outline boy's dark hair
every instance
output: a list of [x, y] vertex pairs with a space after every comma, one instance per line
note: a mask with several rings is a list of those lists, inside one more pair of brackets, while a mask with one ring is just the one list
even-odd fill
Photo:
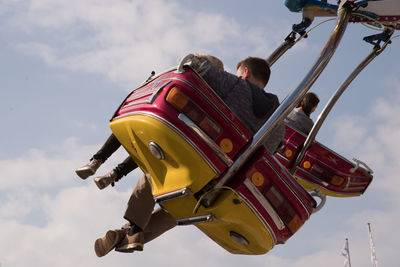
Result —
[[309, 117], [313, 108], [313, 107], [317, 106], [320, 100], [319, 99], [316, 94], [310, 92], [306, 94], [302, 100], [297, 106], [297, 108], [301, 107], [304, 113]]
[[237, 63], [237, 70], [241, 67], [247, 67], [251, 73], [254, 79], [259, 80], [257, 81], [263, 82], [264, 86], [268, 83], [270, 75], [270, 69], [269, 65], [266, 60], [261, 58], [255, 57], [249, 57]]

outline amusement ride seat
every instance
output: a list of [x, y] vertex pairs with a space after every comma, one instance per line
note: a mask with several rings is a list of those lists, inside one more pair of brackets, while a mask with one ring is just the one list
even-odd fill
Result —
[[222, 187], [220, 195], [210, 207], [201, 204], [202, 197], [214, 190], [213, 186], [249, 144], [252, 138], [251, 134], [218, 96], [197, 73], [188, 66], [184, 66], [181, 70], [172, 69], [152, 79], [130, 93], [117, 110], [111, 121], [110, 126], [114, 134], [146, 175], [151, 183], [155, 200], [174, 217], [179, 225], [194, 224], [216, 242], [231, 253], [242, 254], [263, 254], [270, 250], [274, 245], [283, 243], [295, 233], [313, 213], [316, 203], [314, 199], [264, 147], [257, 150], [229, 183]]
[[[286, 130], [285, 143], [274, 156], [287, 168], [294, 171], [293, 175], [303, 187], [309, 190], [313, 190], [317, 189], [326, 195], [337, 197], [350, 197], [359, 196], [363, 194], [373, 179], [372, 170], [362, 162], [355, 159], [356, 165], [318, 142], [314, 141], [306, 151], [298, 166], [294, 166], [297, 158], [302, 149], [307, 136], [286, 124]], [[360, 166], [361, 163], [365, 168]]]

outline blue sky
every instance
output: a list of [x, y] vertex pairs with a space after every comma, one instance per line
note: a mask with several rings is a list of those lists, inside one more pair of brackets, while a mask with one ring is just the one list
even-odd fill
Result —
[[[237, 62], [249, 55], [267, 57], [289, 33], [292, 24], [300, 22], [302, 14], [290, 13], [280, 1], [253, 1], [133, 0], [1, 0], [0, 5], [0, 109], [2, 116], [0, 139], [0, 262], [0, 266], [111, 266], [127, 264], [172, 266], [186, 262], [194, 266], [243, 265], [293, 267], [318, 266], [342, 266], [343, 258], [340, 254], [345, 238], [349, 238], [352, 266], [369, 266], [369, 252], [367, 222], [371, 222], [379, 262], [381, 266], [398, 267], [397, 259], [400, 211], [398, 168], [400, 145], [396, 143], [400, 132], [400, 71], [397, 65], [400, 38], [396, 39], [351, 85], [337, 104], [317, 137], [322, 143], [350, 159], [356, 156], [375, 170], [375, 178], [367, 192], [359, 198], [339, 199], [329, 198], [323, 210], [313, 216], [286, 244], [277, 246], [262, 256], [236, 256], [226, 252], [194, 227], [176, 228], [145, 246], [145, 252], [130, 254], [111, 253], [103, 258], [96, 258], [93, 249], [93, 241], [108, 230], [123, 224], [122, 214], [131, 191], [140, 174], [139, 169], [113, 187], [100, 192], [91, 180], [81, 181], [73, 171], [86, 162], [110, 134], [108, 120], [128, 92], [140, 84], [152, 70], [160, 72], [176, 64], [177, 59], [190, 52], [202, 52], [220, 56], [228, 70], [233, 71]], [[310, 37], [302, 41], [273, 66], [271, 80], [266, 90], [277, 94], [281, 100], [296, 87], [319, 54], [333, 27], [334, 22], [327, 22], [310, 33]], [[373, 48], [361, 39], [376, 32], [357, 24], [350, 24], [341, 44], [325, 71], [311, 89], [319, 95], [321, 103], [313, 117], [314, 121], [331, 95], [352, 70]], [[104, 174], [127, 155], [121, 149], [97, 173]]]

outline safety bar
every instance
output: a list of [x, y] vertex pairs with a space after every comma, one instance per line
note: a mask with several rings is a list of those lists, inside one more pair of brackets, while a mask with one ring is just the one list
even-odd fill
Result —
[[[381, 47], [374, 42], [374, 47], [372, 51], [354, 70], [342, 84], [328, 102], [318, 117], [309, 134], [308, 135], [306, 140], [301, 151], [297, 157], [295, 163], [290, 171], [293, 174], [296, 168], [303, 158], [307, 150], [315, 139], [315, 138], [321, 127], [326, 118], [336, 103], [343, 93], [348, 87], [350, 84], [369, 63], [379, 55], [387, 46], [388, 42], [387, 42]], [[393, 29], [391, 33], [393, 33]]]
[[177, 70], [174, 72], [178, 74], [184, 73], [184, 65], [193, 58], [193, 55], [192, 54], [188, 54], [188, 55], [181, 59], [179, 63], [178, 62]]
[[359, 169], [360, 165], [363, 165], [367, 170], [369, 174], [373, 174], [373, 170], [364, 162], [355, 158], [353, 158], [353, 161], [355, 161], [356, 165], [355, 167], [350, 169], [350, 173], [354, 173]]
[[[330, 38], [321, 53], [319, 57], [305, 77], [294, 91], [288, 96], [260, 129], [254, 136], [252, 142], [247, 149], [234, 163], [227, 171], [225, 175], [219, 180], [215, 186], [217, 188], [225, 185], [236, 173], [252, 155], [258, 148], [262, 146], [264, 142], [269, 136], [298, 103], [304, 96], [320, 75], [332, 57], [346, 29], [352, 10], [351, 5], [344, 4], [338, 11], [337, 23], [332, 33]], [[205, 206], [210, 206], [219, 194], [219, 189], [203, 198], [202, 204]]]

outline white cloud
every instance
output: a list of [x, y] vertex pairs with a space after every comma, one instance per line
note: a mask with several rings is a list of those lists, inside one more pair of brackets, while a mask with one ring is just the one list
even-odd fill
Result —
[[[370, 110], [365, 110], [365, 116], [356, 119], [348, 118], [341, 118], [337, 121], [347, 122], [343, 125], [339, 123], [335, 124], [341, 126], [337, 132], [335, 146], [343, 150], [361, 156], [359, 157], [375, 170], [374, 179], [366, 194], [368, 196], [370, 192], [382, 198], [378, 200], [367, 197], [366, 201], [374, 201], [372, 206], [376, 206], [378, 201], [382, 207], [379, 209], [374, 209], [366, 203], [363, 209], [353, 216], [348, 219], [347, 223], [352, 231], [354, 254], [353, 258], [358, 261], [358, 265], [363, 265], [368, 264], [369, 255], [366, 223], [371, 222], [373, 226], [375, 241], [377, 248], [378, 259], [383, 265], [390, 266], [397, 266], [397, 249], [397, 223], [400, 219], [400, 199], [399, 194], [400, 182], [398, 178], [398, 163], [400, 159], [400, 144], [396, 141], [400, 133], [400, 122], [398, 118], [395, 114], [398, 109], [398, 102], [400, 95], [400, 83], [392, 84], [390, 89], [391, 99], [377, 99], [375, 103]], [[363, 264], [359, 263], [363, 260]]]
[[41, 58], [46, 64], [53, 65], [57, 64], [56, 59], [55, 53], [54, 49], [47, 45], [42, 43], [32, 42], [28, 42], [30, 43], [25, 43], [17, 45], [16, 48], [26, 54], [30, 54], [35, 55]]
[[269, 50], [271, 37], [276, 30], [264, 30], [268, 28], [247, 28], [240, 25], [233, 19], [217, 13], [207, 13], [184, 9], [174, 1], [157, 0], [153, 1], [127, 1], [123, 0], [103, 1], [84, 0], [78, 1], [54, 0], [26, 0], [24, 9], [13, 18], [14, 23], [29, 32], [45, 29], [35, 42], [30, 41], [18, 46], [22, 51], [42, 58], [47, 64], [64, 67], [70, 70], [104, 74], [113, 81], [131, 86], [140, 82], [153, 70], [160, 72], [174, 65], [177, 58], [190, 52], [205, 51], [231, 57], [238, 54], [229, 47], [252, 47], [253, 52], [262, 55]]
[[0, 207], [0, 214], [3, 219], [19, 219], [23, 218], [28, 215], [31, 211], [40, 207], [41, 202], [37, 198], [38, 194], [30, 191], [25, 188], [20, 189], [12, 190], [12, 192], [3, 192], [1, 198], [2, 205]]
[[79, 262], [79, 266], [89, 266], [94, 264], [95, 259], [92, 248], [94, 240], [113, 224], [115, 228], [124, 222], [121, 217], [126, 199], [129, 195], [129, 190], [125, 192], [119, 192], [112, 190], [101, 192], [93, 185], [89, 186], [77, 187], [63, 189], [54, 197], [47, 195], [46, 197], [37, 195], [35, 199], [41, 203], [43, 210], [41, 215], [47, 218], [45, 225], [41, 227], [35, 226], [28, 221], [0, 220], [0, 227], [7, 230], [2, 236], [0, 243], [1, 257], [6, 266], [25, 266], [29, 265], [42, 266], [68, 266]]
[[334, 147], [351, 154], [364, 161], [375, 170], [375, 178], [373, 185], [391, 193], [391, 197], [397, 198], [399, 181], [396, 176], [398, 163], [400, 159], [400, 145], [396, 140], [400, 134], [400, 119], [396, 115], [400, 111], [398, 105], [400, 98], [400, 81], [389, 83], [387, 90], [390, 90], [390, 98], [378, 98], [373, 104], [370, 109], [366, 109], [364, 116], [343, 116], [336, 119], [333, 128], [336, 129], [334, 141]]
[[[126, 188], [122, 188], [117, 184], [118, 191], [110, 188], [100, 192], [91, 181], [82, 181], [73, 174], [73, 170], [83, 162], [99, 146], [80, 147], [74, 139], [69, 139], [52, 153], [35, 150], [17, 160], [2, 162], [2, 168], [8, 173], [18, 170], [22, 170], [11, 179], [21, 179], [20, 182], [8, 185], [7, 194], [0, 207], [0, 228], [5, 230], [0, 241], [1, 259], [3, 266], [26, 266], [32, 264], [39, 266], [69, 266], [73, 264], [77, 266], [107, 266], [111, 264], [127, 264], [134, 260], [137, 265], [161, 264], [165, 266], [173, 266], [181, 262], [181, 259], [190, 259], [193, 266], [220, 266], [228, 262], [232, 266], [240, 266], [244, 264], [289, 267], [323, 266], [332, 267], [342, 263], [342, 258], [339, 253], [344, 239], [343, 233], [316, 224], [312, 217], [304, 227], [314, 229], [316, 235], [311, 235], [301, 229], [294, 238], [301, 241], [301, 245], [313, 247], [315, 252], [294, 258], [273, 255], [277, 249], [285, 254], [295, 250], [297, 241], [278, 246], [270, 253], [260, 256], [245, 256], [231, 255], [193, 227], [180, 227], [174, 229], [147, 245], [144, 252], [131, 255], [112, 252], [104, 258], [98, 259], [93, 252], [93, 243], [95, 239], [102, 236], [107, 230], [118, 227], [124, 223], [122, 215], [133, 184]], [[390, 247], [396, 245], [394, 237], [385, 229], [395, 229], [398, 219], [399, 202], [394, 202], [392, 208], [385, 210], [364, 209], [343, 221], [351, 235], [351, 251], [354, 264], [368, 264], [368, 246], [366, 238], [365, 221], [373, 222], [375, 238], [379, 258], [385, 259], [382, 263], [390, 263], [396, 258], [395, 249]], [[49, 190], [49, 177], [65, 177], [54, 182], [60, 186], [55, 190]], [[32, 212], [44, 219], [40, 226], [31, 220]], [[39, 170], [50, 169], [50, 174], [41, 171], [29, 173], [33, 165]], [[32, 180], [34, 176], [37, 182], [33, 184], [21, 182]], [[325, 216], [339, 216], [326, 210]], [[352, 199], [346, 199], [346, 204], [351, 205]], [[72, 178], [77, 183], [68, 183]], [[379, 189], [386, 193], [386, 187]], [[132, 175], [137, 179], [139, 173]], [[19, 167], [14, 166], [16, 161]]]
[[368, 132], [363, 123], [361, 123], [365, 121], [361, 117], [355, 116], [346, 116], [342, 116], [335, 119], [333, 127], [335, 130], [335, 135], [334, 144], [338, 147], [343, 147], [349, 150], [353, 150], [357, 144], [358, 146], [357, 140], [361, 140], [365, 137]]
[[[265, 256], [239, 256], [229, 254], [193, 227], [177, 228], [147, 245], [143, 253], [121, 254], [113, 252], [98, 260], [93, 251], [93, 242], [108, 230], [121, 225], [125, 221], [121, 218], [132, 186], [132, 178], [137, 179], [138, 172], [117, 185], [117, 190], [109, 188], [100, 192], [89, 179], [83, 182], [74, 174], [74, 169], [86, 163], [101, 144], [82, 145], [72, 138], [49, 151], [35, 148], [16, 158], [0, 161], [2, 184], [0, 188], [0, 262], [2, 267], [15, 266], [104, 266], [128, 264], [174, 266], [182, 263], [182, 259], [189, 261], [193, 266], [247, 265], [292, 267], [321, 266], [331, 267], [340, 265], [343, 261], [340, 252], [345, 237], [343, 231], [326, 227], [330, 220], [341, 216], [340, 227], [346, 226], [350, 235], [353, 264], [363, 266], [368, 264], [368, 242], [366, 238], [366, 221], [372, 222], [379, 261], [386, 266], [397, 266], [397, 223], [400, 214], [399, 181], [397, 177], [400, 147], [395, 141], [400, 133], [398, 113], [399, 87], [395, 81], [397, 89], [390, 100], [378, 100], [372, 110], [365, 108], [366, 117], [357, 116], [338, 118], [334, 146], [344, 151], [358, 155], [376, 171], [374, 180], [366, 195], [359, 200], [347, 199], [342, 202], [345, 210], [358, 202], [359, 208], [346, 218], [339, 212], [335, 213], [327, 207], [321, 224], [317, 224], [317, 214], [287, 244], [279, 246]], [[156, 66], [158, 72], [175, 63], [176, 57], [193, 50], [212, 52], [216, 51], [225, 57], [235, 57], [243, 51], [250, 54], [264, 54], [269, 49], [272, 35], [275, 43], [283, 37], [272, 34], [286, 27], [271, 22], [272, 27], [250, 29], [241, 25], [236, 21], [218, 13], [200, 13], [182, 8], [175, 2], [160, 0], [151, 1], [95, 0], [67, 1], [56, 0], [6, 1], [20, 4], [11, 21], [26, 31], [29, 40], [18, 45], [18, 49], [37, 56], [50, 65], [77, 71], [100, 73], [119, 83], [137, 84]], [[99, 173], [106, 172], [127, 155], [122, 151], [100, 169]], [[386, 203], [380, 210], [370, 206], [372, 202]], [[296, 254], [297, 249], [308, 247], [305, 255]], [[309, 48], [308, 42], [303, 42], [296, 49]], [[372, 195], [378, 195], [385, 199], [373, 199]], [[0, 13], [6, 9], [0, 4]], [[277, 256], [275, 251], [281, 252], [282, 256]]]
[[[32, 190], [32, 185], [19, 183], [15, 186], [9, 186], [7, 198], [0, 207], [0, 227], [5, 230], [0, 241], [1, 260], [4, 266], [26, 266], [30, 264], [45, 266], [69, 266], [73, 264], [77, 266], [90, 266], [94, 265], [105, 266], [109, 264], [126, 264], [134, 260], [136, 264], [163, 264], [163, 266], [172, 266], [178, 264], [182, 258], [191, 260], [193, 266], [204, 266], [204, 262], [211, 266], [220, 266], [228, 261], [231, 266], [240, 266], [244, 264], [259, 265], [268, 264], [272, 266], [293, 267], [318, 266], [322, 264], [327, 267], [334, 267], [342, 262], [340, 251], [342, 233], [335, 232], [313, 222], [313, 216], [305, 227], [313, 227], [317, 233], [323, 231], [323, 236], [307, 236], [305, 232], [300, 231], [295, 238], [304, 240], [300, 243], [309, 246], [316, 246], [317, 252], [292, 259], [269, 254], [262, 256], [239, 256], [231, 255], [192, 227], [177, 228], [147, 245], [144, 252], [126, 255], [113, 252], [100, 260], [93, 253], [93, 243], [96, 238], [100, 237], [108, 230], [119, 226], [124, 223], [122, 216], [131, 188], [121, 191], [110, 189], [100, 191], [89, 181], [78, 181], [80, 185], [67, 184], [57, 190], [45, 190], [48, 183], [47, 177], [41, 183], [41, 172], [35, 174], [37, 190]], [[396, 256], [390, 246], [396, 246], [393, 236], [384, 229], [396, 229], [399, 203], [394, 202], [390, 211], [365, 209], [344, 221], [349, 227], [348, 231], [352, 233], [352, 256], [354, 262], [367, 264], [367, 241], [364, 237], [365, 229], [357, 229], [367, 221], [372, 221], [376, 230], [375, 235], [379, 256], [387, 258], [388, 263]], [[75, 159], [69, 158], [71, 154], [67, 148], [73, 151], [78, 147], [70, 139], [58, 150], [59, 154], [65, 154], [65, 158], [53, 161], [60, 156], [37, 151], [25, 157], [25, 164], [20, 164], [20, 169], [28, 168], [27, 172], [22, 172], [12, 178], [19, 178], [25, 181], [32, 179], [28, 161], [40, 169], [58, 164], [57, 175], [69, 179], [75, 179], [69, 174], [76, 166]], [[39, 226], [29, 220], [29, 215], [36, 211], [45, 221]], [[289, 252], [296, 247], [289, 242], [288, 245], [280, 245], [279, 250]], [[325, 216], [338, 216], [327, 211]], [[345, 201], [351, 205], [352, 198]], [[6, 168], [11, 161], [1, 167]], [[93, 151], [94, 147], [85, 150]]]
[[[45, 152], [39, 149], [31, 149], [24, 155], [18, 158], [2, 160], [0, 160], [0, 167], [2, 170], [2, 177], [6, 178], [2, 183], [1, 190], [6, 190], [15, 189], [23, 187], [32, 188], [47, 188], [56, 187], [68, 184], [72, 181], [74, 174], [73, 170], [82, 163], [77, 160], [79, 159], [83, 162], [83, 154], [88, 154], [89, 150], [95, 151], [95, 147], [80, 146], [77, 144], [75, 139], [71, 138], [56, 148], [54, 152]], [[82, 152], [87, 151], [86, 153]]]

